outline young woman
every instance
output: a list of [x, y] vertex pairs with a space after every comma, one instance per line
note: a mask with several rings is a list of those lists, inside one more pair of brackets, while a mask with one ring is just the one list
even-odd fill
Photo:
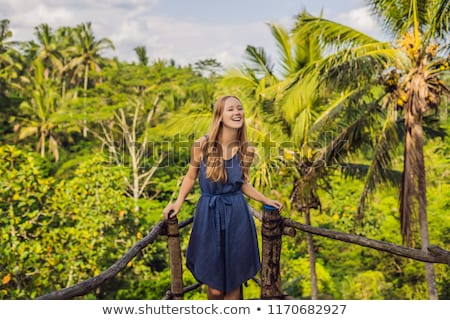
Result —
[[191, 149], [191, 160], [188, 171], [183, 180], [176, 202], [167, 205], [163, 212], [166, 219], [175, 216], [179, 211], [186, 196], [192, 190], [198, 175], [202, 194], [197, 205], [191, 234], [186, 255], [187, 267], [198, 281], [208, 286], [208, 299], [239, 299], [241, 286], [246, 281], [256, 275], [260, 268], [260, 260], [255, 225], [246, 200], [243, 195], [281, 210], [282, 206], [278, 201], [269, 199], [252, 187], [249, 181], [249, 168], [253, 160], [254, 148], [248, 145], [243, 106], [240, 100], [234, 96], [224, 96], [217, 100], [214, 107], [214, 113], [210, 132], [196, 141]]

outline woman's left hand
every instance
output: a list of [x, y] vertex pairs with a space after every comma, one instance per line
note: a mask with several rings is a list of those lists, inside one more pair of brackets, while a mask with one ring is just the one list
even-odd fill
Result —
[[282, 205], [281, 203], [275, 200], [267, 199], [264, 203], [264, 204], [275, 207], [278, 209], [278, 213], [279, 212], [281, 211], [283, 206]]

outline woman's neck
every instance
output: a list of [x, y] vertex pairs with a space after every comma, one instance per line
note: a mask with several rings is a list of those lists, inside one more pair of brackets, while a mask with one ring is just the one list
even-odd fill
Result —
[[219, 137], [219, 143], [224, 147], [228, 146], [231, 143], [235, 142], [237, 139], [238, 130], [236, 129], [235, 129], [224, 127], [221, 132], [220, 136]]

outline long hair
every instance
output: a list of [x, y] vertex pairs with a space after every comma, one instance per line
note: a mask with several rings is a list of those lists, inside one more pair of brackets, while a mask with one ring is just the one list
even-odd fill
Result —
[[[227, 99], [234, 98], [240, 101], [240, 99], [234, 96], [223, 96], [218, 99], [214, 105], [213, 118], [208, 136], [208, 140], [203, 147], [203, 158], [206, 164], [206, 177], [215, 182], [225, 183], [227, 180], [227, 173], [224, 162], [222, 147], [219, 142], [219, 138], [223, 129], [223, 122], [222, 124], [223, 113]], [[251, 158], [248, 151], [247, 130], [244, 116], [242, 127], [238, 129], [237, 138], [233, 143], [239, 146], [240, 161], [245, 181], [249, 181], [249, 170], [251, 163]]]

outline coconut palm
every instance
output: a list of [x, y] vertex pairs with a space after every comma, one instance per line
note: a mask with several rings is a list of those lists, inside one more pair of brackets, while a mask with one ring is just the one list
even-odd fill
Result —
[[37, 43], [39, 47], [35, 59], [38, 59], [42, 61], [45, 67], [45, 76], [49, 77], [49, 72], [54, 71], [56, 76], [57, 75], [61, 74], [63, 67], [61, 49], [58, 45], [58, 40], [56, 35], [48, 24], [44, 23], [39, 25], [35, 28], [35, 34], [38, 41]]
[[[328, 188], [327, 176], [330, 168], [334, 170], [334, 164], [340, 161], [353, 151], [351, 146], [359, 145], [364, 141], [362, 136], [355, 134], [367, 118], [367, 114], [353, 114], [341, 119], [338, 126], [330, 126], [337, 113], [345, 107], [344, 102], [348, 99], [357, 100], [360, 94], [357, 90], [349, 88], [337, 94], [322, 88], [318, 74], [305, 72], [313, 67], [323, 59], [325, 48], [319, 43], [319, 39], [312, 34], [301, 34], [294, 31], [300, 27], [302, 17], [308, 16], [308, 12], [304, 11], [299, 14], [299, 23], [292, 32], [288, 32], [279, 26], [271, 25], [271, 31], [277, 42], [281, 62], [282, 78], [274, 88], [269, 88], [268, 92], [273, 92], [276, 88], [275, 99], [276, 108], [282, 115], [288, 131], [294, 143], [292, 147], [284, 153], [283, 162], [292, 168], [293, 185], [290, 200], [293, 207], [299, 212], [303, 214], [307, 225], [311, 225], [311, 210], [319, 208], [321, 204], [318, 194], [319, 188]], [[311, 234], [306, 235], [310, 267], [311, 298], [317, 300], [318, 296], [314, 240]], [[331, 136], [329, 132], [333, 129], [336, 133]]]
[[11, 62], [10, 58], [7, 54], [8, 49], [11, 47], [10, 41], [9, 40], [12, 36], [12, 32], [9, 28], [9, 20], [4, 19], [0, 21], [0, 62], [2, 65], [6, 63], [10, 63]]
[[15, 51], [14, 47], [17, 43], [10, 40], [13, 36], [12, 32], [9, 28], [9, 20], [5, 19], [0, 21], [0, 79], [7, 79], [14, 78], [16, 74], [12, 71], [21, 67], [14, 61], [13, 55]]
[[[361, 219], [366, 200], [378, 184], [388, 179], [385, 169], [389, 166], [395, 150], [401, 137], [398, 133], [400, 123], [404, 129], [404, 162], [400, 193], [400, 209], [401, 231], [405, 243], [409, 245], [413, 243], [412, 221], [418, 212], [418, 217], [422, 250], [426, 251], [429, 244], [426, 207], [426, 186], [423, 147], [424, 142], [423, 125], [424, 116], [431, 110], [437, 109], [442, 95], [450, 91], [440, 79], [440, 75], [447, 70], [449, 57], [444, 55], [448, 47], [448, 35], [450, 8], [448, 0], [404, 0], [400, 1], [386, 0], [371, 0], [367, 3], [394, 40], [389, 42], [382, 42], [353, 29], [322, 18], [305, 15], [299, 18], [297, 33], [315, 35], [332, 53], [305, 71], [302, 75], [316, 76], [327, 88], [341, 91], [350, 89], [365, 93], [365, 100], [358, 100], [364, 112], [372, 111], [379, 114], [381, 107], [385, 116], [375, 142], [373, 160], [365, 178], [365, 186], [361, 197], [358, 213]], [[426, 262], [425, 266], [430, 300], [438, 298], [434, 277], [433, 265]], [[403, 124], [398, 120], [403, 114]], [[372, 95], [371, 101], [366, 100]]]
[[149, 61], [147, 53], [146, 48], [145, 46], [138, 46], [134, 48], [134, 50], [138, 58], [139, 64], [146, 66], [146, 64], [147, 66]]
[[[83, 80], [84, 108], [86, 108], [86, 101], [89, 76], [89, 70], [100, 71], [100, 63], [103, 59], [100, 54], [102, 51], [115, 48], [111, 40], [104, 38], [96, 40], [91, 27], [91, 22], [79, 24], [73, 34], [74, 45], [72, 54], [75, 56], [68, 64], [68, 69], [74, 70], [74, 74], [80, 74]], [[87, 136], [86, 118], [85, 116], [83, 127], [84, 125], [83, 135]], [[86, 109], [83, 113], [86, 114]]]
[[39, 151], [42, 157], [45, 157], [47, 145], [54, 157], [55, 161], [59, 161], [59, 153], [58, 140], [56, 131], [58, 127], [57, 115], [61, 108], [62, 102], [59, 93], [59, 89], [55, 82], [45, 76], [46, 72], [42, 61], [36, 60], [33, 65], [33, 73], [28, 76], [25, 81], [25, 91], [28, 92], [28, 97], [20, 106], [22, 117], [17, 119], [20, 121], [16, 127], [19, 134], [19, 141], [33, 135], [37, 135], [38, 139], [36, 146], [36, 151]]

